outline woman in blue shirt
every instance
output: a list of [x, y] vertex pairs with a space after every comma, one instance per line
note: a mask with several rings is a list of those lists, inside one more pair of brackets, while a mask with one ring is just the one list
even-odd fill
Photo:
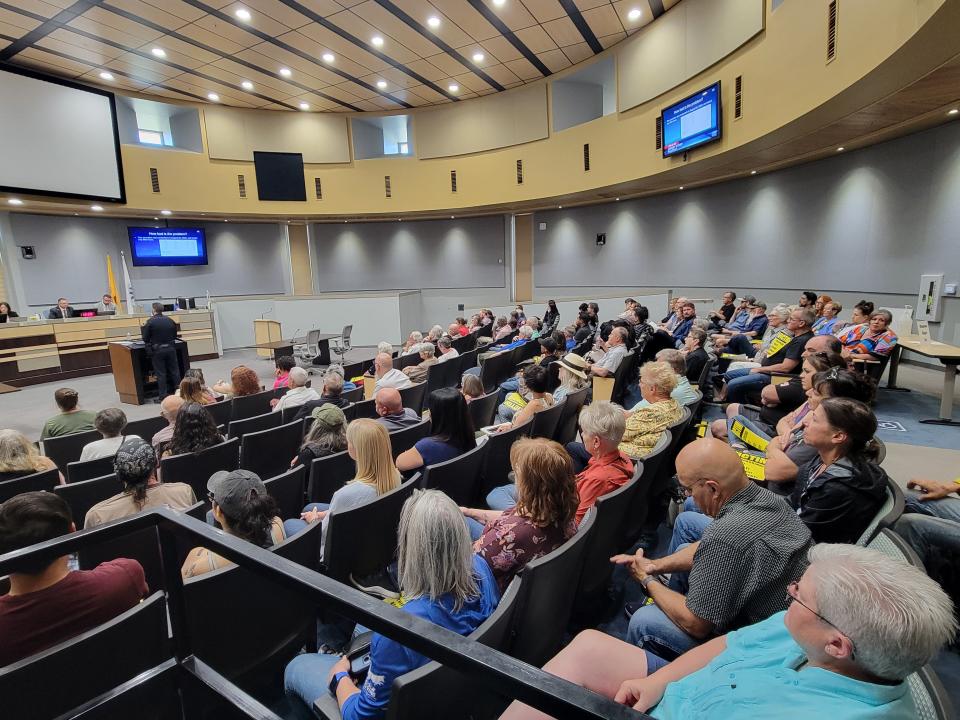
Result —
[[397, 468], [404, 473], [452, 459], [476, 447], [475, 430], [466, 402], [462, 395], [455, 387], [437, 389], [431, 393], [429, 399], [429, 407], [431, 422], [431, 435], [418, 441], [413, 448], [400, 454], [396, 461]]
[[[404, 505], [398, 533], [398, 575], [403, 598], [407, 600], [403, 610], [462, 635], [470, 634], [494, 611], [499, 601], [499, 591], [488, 564], [472, 551], [472, 545], [460, 510], [449, 497], [437, 490], [416, 491]], [[344, 720], [372, 720], [384, 717], [389, 703], [392, 684], [396, 678], [429, 662], [428, 658], [378, 633], [373, 633], [369, 669], [360, 687], [348, 673], [350, 665], [346, 658], [329, 654], [303, 654], [294, 659], [285, 670], [285, 688], [288, 694], [300, 699], [309, 707], [322, 695], [334, 689]]]

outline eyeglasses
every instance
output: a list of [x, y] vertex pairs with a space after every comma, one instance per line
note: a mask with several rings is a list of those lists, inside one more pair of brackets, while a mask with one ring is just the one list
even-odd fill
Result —
[[829, 620], [799, 599], [799, 585], [798, 581], [793, 581], [787, 585], [786, 601], [788, 605], [792, 602], [796, 602], [814, 615], [819, 619], [845, 636], [851, 644], [851, 659], [855, 659], [855, 646], [851, 637]]
[[678, 476], [676, 474], [673, 479], [675, 480], [678, 488], [684, 497], [692, 497], [694, 491], [696, 487], [704, 482], [707, 478], [701, 478], [694, 483], [693, 485], [688, 487], [680, 483]]

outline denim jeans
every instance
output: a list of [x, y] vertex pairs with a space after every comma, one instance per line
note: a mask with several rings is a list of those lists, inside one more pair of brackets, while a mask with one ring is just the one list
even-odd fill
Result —
[[726, 401], [742, 403], [746, 401], [749, 392], [756, 390], [760, 390], [770, 382], [771, 376], [765, 373], [751, 373], [749, 369], [745, 368], [740, 370], [728, 371], [725, 376], [737, 375], [728, 381], [726, 387]]
[[582, 443], [574, 441], [567, 443], [565, 448], [572, 459], [574, 468], [574, 473], [579, 474], [585, 469], [591, 457], [591, 455]]
[[498, 404], [503, 403], [509, 393], [518, 391], [519, 387], [519, 378], [515, 377], [512, 377], [501, 383], [499, 387], [498, 400]]
[[960, 498], [955, 495], [940, 499], [924, 501], [920, 500], [920, 493], [914, 490], [905, 490], [905, 513], [917, 513], [940, 518], [960, 523]]
[[681, 547], [700, 540], [704, 530], [712, 523], [712, 518], [699, 512], [686, 510], [678, 515], [675, 521], [672, 535], [667, 554], [673, 554]]
[[[283, 521], [284, 530], [287, 537], [291, 537], [307, 527], [307, 522], [299, 518], [292, 518]], [[325, 503], [311, 503], [304, 507], [303, 512], [311, 510], [329, 510], [329, 504]]]
[[328, 675], [335, 664], [340, 660], [341, 656], [337, 654], [305, 653], [295, 657], [286, 667], [284, 671], [284, 687], [287, 694], [291, 699], [291, 706], [298, 706], [297, 698], [310, 709], [316, 700], [328, 692]]
[[755, 357], [757, 350], [757, 346], [753, 345], [745, 335], [739, 334], [731, 337], [727, 345], [727, 352], [734, 354], [743, 354], [750, 358]]
[[505, 511], [515, 506], [517, 501], [517, 496], [516, 485], [512, 483], [511, 484], [500, 486], [493, 489], [486, 497], [487, 506], [493, 510]]
[[960, 552], [960, 498], [952, 496], [936, 500], [921, 501], [918, 491], [906, 490], [905, 514], [896, 522], [893, 529], [904, 538], [926, 565], [931, 552], [943, 554], [944, 550], [951, 550], [955, 553]]
[[465, 517], [465, 521], [472, 541], [476, 541], [482, 536], [485, 525], [482, 523], [472, 518]]

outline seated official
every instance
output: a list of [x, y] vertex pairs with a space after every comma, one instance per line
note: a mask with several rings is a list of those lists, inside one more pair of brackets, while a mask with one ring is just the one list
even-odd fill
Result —
[[83, 432], [95, 429], [94, 422], [95, 416], [94, 412], [82, 410], [78, 407], [79, 397], [78, 392], [70, 388], [58, 388], [54, 394], [54, 400], [60, 412], [46, 421], [42, 429], [40, 439], [44, 440], [48, 438]]
[[[10, 429], [0, 430], [0, 482], [19, 478], [58, 468], [53, 460], [41, 454], [34, 443], [30, 442], [28, 438], [18, 431]], [[61, 473], [59, 482], [63, 485], [64, 481]]]
[[[118, 559], [103, 563], [88, 571], [70, 571], [69, 556], [65, 555], [52, 560], [33, 560], [9, 575], [10, 589], [0, 600], [0, 667], [4, 667], [61, 643], [107, 622], [137, 605], [149, 592], [141, 565], [132, 559]], [[0, 505], [0, 555], [73, 533], [76, 529], [68, 504], [60, 497], [50, 492], [28, 492], [13, 497]]]
[[190, 403], [182, 406], [177, 413], [173, 432], [170, 440], [161, 454], [161, 458], [188, 453], [196, 453], [222, 443], [224, 439], [210, 414], [202, 404]]
[[297, 412], [295, 419], [301, 419], [311, 416], [314, 410], [325, 405], [329, 404], [341, 409], [345, 408], [352, 403], [341, 395], [344, 389], [344, 382], [342, 374], [328, 370], [323, 377], [322, 392], [318, 399], [305, 402]]
[[260, 381], [255, 371], [246, 366], [241, 365], [231, 369], [231, 378], [229, 384], [222, 380], [218, 381], [212, 389], [217, 393], [224, 396], [228, 399], [256, 394], [262, 391]]
[[440, 355], [438, 359], [439, 362], [445, 362], [453, 359], [459, 357], [459, 353], [453, 346], [453, 337], [448, 335], [440, 338], [437, 344], [437, 350], [439, 351]]
[[642, 459], [652, 450], [668, 426], [678, 421], [683, 416], [683, 407], [670, 395], [676, 387], [680, 377], [668, 363], [660, 361], [646, 363], [640, 369], [639, 381], [641, 396], [646, 405], [634, 410], [627, 420], [624, 436], [619, 448], [629, 456]]
[[389, 388], [404, 389], [410, 387], [414, 384], [402, 371], [393, 368], [392, 359], [390, 353], [382, 352], [377, 355], [374, 363], [375, 393], [384, 388]]
[[817, 450], [818, 456], [799, 468], [796, 482], [789, 499], [799, 517], [810, 529], [816, 542], [856, 542], [885, 501], [888, 476], [876, 463], [877, 449], [873, 438], [877, 428], [877, 420], [871, 409], [864, 403], [846, 398], [828, 398], [804, 418], [804, 443]]
[[559, 385], [552, 393], [555, 402], [559, 402], [570, 394], [575, 393], [589, 386], [590, 382], [586, 374], [587, 366], [586, 360], [581, 356], [574, 353], [567, 353], [557, 361], [559, 366]]
[[308, 402], [320, 400], [320, 395], [311, 387], [305, 386], [309, 381], [309, 376], [306, 370], [300, 367], [295, 367], [290, 370], [287, 382], [288, 391], [281, 398], [271, 400], [272, 412], [280, 412], [285, 409], [299, 407]]
[[343, 412], [339, 407], [328, 403], [315, 408], [311, 412], [312, 423], [305, 437], [298, 453], [291, 461], [290, 466], [302, 465], [307, 468], [308, 475], [313, 460], [338, 453], [347, 449], [346, 432], [347, 421]]
[[874, 355], [889, 355], [898, 338], [889, 326], [892, 321], [892, 314], [886, 310], [877, 310], [871, 314], [867, 324], [853, 326], [842, 331], [837, 336], [843, 346], [842, 354], [849, 360], [866, 360], [875, 359]]
[[711, 359], [704, 346], [707, 340], [707, 332], [701, 328], [695, 326], [689, 332], [680, 351], [684, 357], [686, 369], [684, 374], [687, 380], [692, 383], [698, 383], [704, 368]]
[[[682, 534], [687, 531], [679, 517], [700, 514], [685, 512], [678, 517], [668, 555], [654, 560], [645, 557], [642, 548], [634, 555], [616, 555], [614, 562], [626, 565], [654, 604], [627, 607], [630, 620], [626, 641], [644, 648], [651, 671], [717, 634], [763, 620], [786, 607], [784, 595], [787, 584], [801, 576], [812, 541], [810, 532], [783, 499], [749, 480], [736, 453], [721, 441], [705, 438], [686, 445], [676, 459], [677, 478], [682, 490], [703, 512], [704, 522], [698, 539]], [[670, 573], [670, 581], [665, 585], [655, 576]]]
[[812, 328], [813, 332], [818, 335], [835, 334], [839, 329], [841, 323], [838, 316], [842, 309], [842, 305], [835, 301], [831, 301], [824, 304], [821, 316], [815, 322]]
[[115, 315], [118, 311], [118, 307], [110, 294], [104, 294], [97, 306], [97, 313], [101, 315], [110, 313]]
[[190, 485], [179, 482], [162, 483], [157, 476], [157, 458], [150, 444], [135, 436], [130, 436], [121, 445], [114, 458], [114, 472], [123, 490], [119, 493], [94, 505], [87, 513], [83, 525], [85, 529], [133, 515], [147, 508], [167, 506], [176, 509], [185, 509], [195, 504], [197, 499]]
[[595, 343], [594, 350], [591, 350], [590, 356], [595, 359], [587, 364], [587, 372], [593, 376], [602, 377], [610, 377], [614, 375], [619, 367], [621, 362], [628, 352], [626, 345], [628, 334], [626, 329], [619, 327], [613, 327], [610, 332], [609, 339], [605, 342], [601, 340], [599, 344]]
[[[873, 550], [849, 545], [820, 544], [809, 551], [810, 566], [800, 579], [788, 586], [789, 608], [759, 623], [726, 634], [688, 652], [659, 671], [647, 664], [643, 651], [594, 630], [583, 631], [543, 669], [662, 720], [680, 720], [693, 717], [709, 720], [831, 717], [837, 720], [909, 720], [917, 717], [907, 678], [933, 660], [958, 629], [951, 599], [923, 570]], [[505, 720], [539, 720], [548, 716], [515, 702], [501, 718]], [[904, 619], [904, 608], [911, 608], [909, 622]]]
[[47, 311], [47, 319], [66, 319], [76, 317], [76, 311], [69, 304], [67, 299], [62, 297], [58, 299], [57, 305]]
[[455, 388], [443, 388], [431, 392], [428, 401], [431, 424], [430, 435], [417, 441], [414, 447], [400, 454], [396, 460], [396, 466], [402, 472], [408, 473], [423, 467], [440, 463], [454, 458], [476, 447], [476, 442], [473, 423], [464, 399], [460, 392]]
[[198, 403], [204, 405], [208, 405], [215, 402], [211, 393], [204, 390], [200, 379], [196, 377], [184, 377], [181, 381], [179, 386], [176, 392], [176, 396], [180, 397], [185, 402]]
[[530, 562], [553, 551], [576, 533], [577, 487], [570, 458], [558, 443], [544, 438], [521, 438], [510, 447], [510, 463], [516, 479], [513, 489], [513, 502], [504, 511], [461, 508], [474, 543], [474, 551], [487, 561], [502, 593], [514, 577]]
[[427, 372], [430, 367], [438, 363], [438, 361], [435, 355], [436, 350], [434, 345], [428, 342], [424, 342], [417, 346], [417, 350], [422, 361], [416, 365], [410, 365], [401, 370], [412, 382], [417, 383], [424, 382], [427, 378]]
[[[275, 500], [270, 496], [258, 475], [247, 470], [239, 469], [231, 471], [218, 471], [211, 476], [207, 484], [214, 517], [226, 534], [245, 540], [262, 548], [270, 548], [286, 539], [283, 522], [278, 516], [279, 511]], [[183, 580], [232, 565], [231, 562], [204, 547], [197, 547], [190, 551], [181, 569]]]
[[402, 398], [398, 390], [391, 388], [384, 388], [375, 394], [375, 408], [378, 416], [376, 419], [389, 433], [416, 425], [422, 421], [422, 417], [418, 411], [411, 408], [405, 408], [402, 404]]
[[94, 426], [103, 438], [92, 442], [84, 446], [79, 459], [81, 462], [115, 455], [117, 451], [127, 437], [139, 437], [135, 435], [125, 436], [120, 434], [127, 423], [127, 418], [123, 411], [118, 408], [107, 408], [97, 413], [94, 420]]
[[275, 357], [275, 378], [273, 386], [274, 390], [284, 387], [288, 387], [289, 374], [292, 369], [297, 366], [295, 358], [290, 355]]
[[[407, 601], [401, 610], [462, 635], [470, 634], [493, 612], [499, 601], [497, 586], [487, 562], [470, 552], [470, 541], [462, 516], [454, 502], [439, 490], [418, 491], [404, 504], [398, 534], [398, 571], [400, 588]], [[350, 663], [347, 658], [332, 654], [310, 653], [299, 655], [288, 664], [284, 674], [285, 689], [292, 702], [303, 703], [310, 709], [316, 700], [328, 692], [335, 693], [343, 720], [371, 720], [384, 718], [389, 704], [392, 684], [396, 678], [429, 662], [428, 658], [378, 633], [374, 633], [370, 650], [370, 666], [362, 686], [358, 687], [349, 675]]]
[[18, 313], [14, 311], [7, 302], [0, 301], [0, 323], [4, 323], [8, 322], [8, 319], [19, 317]]
[[[503, 432], [524, 424], [532, 419], [535, 414], [551, 408], [555, 403], [553, 395], [547, 391], [549, 382], [548, 373], [544, 367], [539, 365], [529, 365], [523, 370], [521, 391], [507, 397], [507, 401], [499, 406], [496, 419], [498, 432]], [[521, 392], [529, 396], [519, 409], [516, 401]]]
[[160, 415], [167, 421], [168, 425], [155, 433], [151, 439], [151, 443], [158, 457], [162, 455], [166, 448], [172, 438], [179, 412], [185, 403], [182, 397], [171, 395], [163, 399], [160, 404]]

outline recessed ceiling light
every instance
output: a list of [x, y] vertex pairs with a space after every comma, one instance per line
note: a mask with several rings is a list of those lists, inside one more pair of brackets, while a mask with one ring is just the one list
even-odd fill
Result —
[[455, 219], [455, 217], [456, 216], [452, 215], [451, 214], [450, 219]]
[[563, 206], [562, 205], [558, 205], [558, 209], [562, 209]]
[[427, 24], [432, 28], [438, 28], [440, 25], [440, 19], [436, 16], [430, 16], [427, 21]]
[[98, 205], [94, 205], [90, 207], [91, 210], [97, 212], [101, 212], [105, 209], [102, 206]]
[[952, 108], [954, 109], [949, 110], [947, 114], [950, 115], [955, 115], [959, 113], [960, 113], [960, 109], [956, 108]]
[[158, 47], [151, 48], [151, 53], [158, 58], [162, 58], [166, 57], [166, 53], [163, 49]]
[[459, 85], [455, 83], [452, 83], [448, 86], [448, 90], [453, 93], [457, 93], [459, 89]]
[[285, 67], [283, 67], [279, 69], [279, 73], [282, 77], [289, 78], [292, 74], [290, 69]]
[[230, 221], [228, 219], [224, 219], [225, 224], [226, 223]]
[[16, 206], [20, 206], [24, 204], [22, 200], [17, 198], [12, 198], [8, 199], [8, 204]]
[[305, 111], [310, 109], [310, 107], [309, 103], [303, 102], [299, 103], [299, 105], [300, 109]]
[[485, 55], [481, 52], [477, 52], [473, 54], [472, 58], [475, 63], [479, 63], [481, 62], [485, 59]]
[[750, 174], [753, 175], [757, 174], [757, 171], [756, 170], [752, 170]]
[[249, 91], [254, 89], [254, 84], [250, 81], [244, 81], [240, 84], [242, 88]]
[[679, 186], [679, 190], [684, 190], [684, 186]]
[[493, 4], [498, 7], [502, 7], [505, 3], [505, 0], [493, 0]]
[[235, 16], [242, 20], [247, 21], [251, 20], [251, 13], [246, 8], [240, 8], [235, 11]]
[[619, 201], [620, 199], [621, 198], [617, 197], [616, 196], [615, 201]]
[[841, 152], [845, 150], [845, 147], [841, 146], [837, 148], [837, 152]]
[[207, 95], [208, 99], [214, 102], [218, 102], [220, 98], [218, 94], [212, 92]]
[[322, 55], [322, 57], [323, 61], [327, 63], [333, 63], [335, 59], [335, 57], [332, 53], [328, 52], [327, 52]]
[[387, 82], [383, 80], [379, 80], [376, 84], [378, 88], [382, 89], [386, 89], [387, 87]]
[[153, 219], [154, 221], [158, 221], [159, 218], [158, 217], [154, 217]]
[[172, 214], [172, 213], [170, 210], [164, 209], [160, 211], [161, 213], [161, 215], [168, 216]]
[[371, 43], [376, 47], [382, 47], [384, 43], [383, 38], [379, 36], [375, 36], [371, 39]]
[[114, 80], [114, 76], [111, 72], [104, 71], [99, 74], [99, 76], [101, 79], [109, 81]]
[[638, 20], [642, 15], [642, 10], [639, 8], [634, 8], [629, 11], [627, 16], [629, 20], [634, 21]]

